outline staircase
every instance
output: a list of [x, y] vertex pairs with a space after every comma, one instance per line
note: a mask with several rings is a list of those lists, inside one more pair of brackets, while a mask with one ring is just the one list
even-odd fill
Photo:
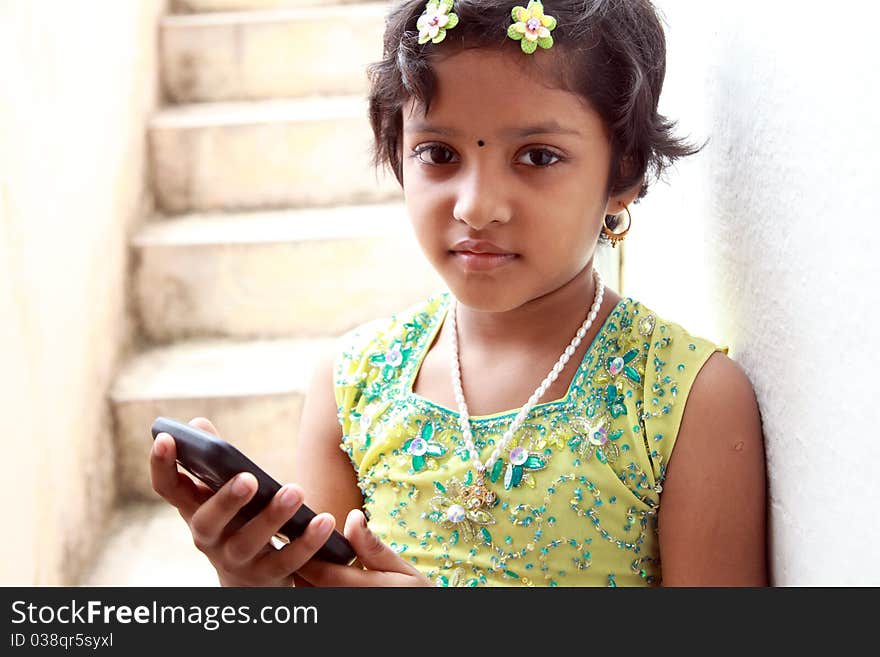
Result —
[[168, 104], [151, 119], [148, 130], [157, 213], [132, 240], [131, 298], [142, 339], [109, 391], [114, 414], [120, 500], [100, 554], [80, 585], [216, 585], [215, 572], [195, 548], [184, 522], [151, 490], [148, 468], [151, 421], [160, 414], [187, 421], [196, 415], [210, 418], [222, 433], [282, 482], [290, 480], [300, 412], [317, 355], [336, 336], [362, 322], [390, 314], [445, 287], [422, 256], [410, 230], [398, 185], [391, 175], [372, 171], [368, 151], [372, 137], [366, 114], [366, 64], [379, 58], [387, 3], [322, 0], [177, 0], [160, 26], [161, 76]]

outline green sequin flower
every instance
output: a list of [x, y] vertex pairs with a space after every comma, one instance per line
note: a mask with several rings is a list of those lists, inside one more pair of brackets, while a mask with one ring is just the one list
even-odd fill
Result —
[[430, 422], [426, 422], [422, 428], [420, 436], [412, 438], [405, 442], [403, 447], [406, 452], [412, 456], [412, 466], [414, 471], [418, 472], [425, 468], [427, 463], [427, 457], [439, 457], [444, 455], [447, 450], [442, 444], [433, 440], [434, 432], [434, 425]]
[[508, 27], [507, 35], [512, 39], [520, 41], [522, 51], [527, 54], [533, 54], [538, 46], [545, 49], [553, 47], [553, 39], [550, 33], [558, 24], [554, 17], [544, 14], [542, 3], [538, 0], [530, 0], [526, 9], [520, 6], [514, 7], [511, 13], [514, 23]]
[[504, 477], [504, 488], [508, 490], [513, 487], [519, 486], [523, 480], [525, 471], [537, 471], [546, 468], [547, 462], [543, 455], [525, 450], [524, 448], [517, 446], [511, 450], [508, 458], [509, 460]]
[[410, 347], [404, 349], [400, 340], [395, 340], [391, 345], [387, 352], [373, 354], [368, 361], [372, 364], [378, 366], [385, 365], [382, 369], [382, 379], [387, 382], [391, 380], [396, 376], [397, 372], [408, 360], [413, 349]]
[[621, 373], [627, 378], [635, 383], [642, 383], [642, 378], [638, 371], [633, 368], [630, 364], [633, 359], [639, 354], [639, 349], [631, 349], [623, 355], [607, 359], [606, 366], [610, 375], [614, 377]]
[[596, 374], [592, 382], [601, 386], [606, 386], [611, 383], [618, 384], [625, 384], [632, 389], [640, 389], [644, 385], [645, 375], [645, 363], [647, 359], [647, 350], [643, 338], [634, 330], [622, 334], [615, 340], [615, 350], [610, 357], [605, 358], [603, 366]]
[[427, 4], [424, 12], [417, 21], [419, 32], [418, 44], [423, 44], [428, 42], [439, 43], [445, 39], [447, 30], [454, 28], [459, 22], [458, 16], [451, 12], [453, 5], [453, 0], [431, 0]]

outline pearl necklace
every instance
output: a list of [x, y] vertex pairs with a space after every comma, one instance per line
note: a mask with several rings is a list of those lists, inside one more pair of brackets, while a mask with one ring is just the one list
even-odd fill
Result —
[[[486, 471], [490, 471], [528, 415], [533, 406], [542, 398], [548, 388], [555, 380], [575, 351], [596, 317], [602, 302], [604, 293], [604, 285], [599, 271], [595, 269], [595, 298], [588, 316], [571, 342], [547, 376], [520, 410], [500, 441], [495, 447], [485, 464], [479, 458], [479, 454], [474, 444], [469, 420], [468, 411], [462, 388], [459, 357], [456, 319], [457, 301], [453, 296], [451, 319], [453, 352], [452, 365], [452, 378], [453, 388], [460, 412], [460, 423], [465, 443], [478, 477], [477, 488], [485, 493], [486, 489], [484, 477]], [[528, 455], [522, 448], [516, 448], [510, 452], [511, 463], [525, 459]], [[487, 499], [494, 500], [494, 494]]]

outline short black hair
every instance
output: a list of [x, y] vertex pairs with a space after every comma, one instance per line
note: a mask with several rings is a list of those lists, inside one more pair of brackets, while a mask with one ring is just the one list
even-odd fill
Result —
[[[702, 149], [673, 136], [674, 123], [657, 112], [666, 69], [666, 40], [660, 17], [649, 0], [548, 0], [544, 11], [557, 19], [551, 52], [559, 55], [558, 87], [582, 96], [601, 117], [611, 139], [611, 157], [607, 194], [612, 195], [639, 185], [638, 199], [645, 195], [651, 181], [660, 178], [666, 168], [682, 157], [697, 153]], [[520, 49], [520, 43], [506, 36], [516, 0], [456, 0], [452, 11], [460, 18], [458, 25], [447, 31], [443, 42], [419, 45], [416, 23], [425, 9], [426, 0], [403, 0], [392, 5], [386, 18], [382, 60], [369, 65], [369, 117], [374, 136], [372, 155], [374, 167], [388, 166], [402, 186], [402, 109], [412, 97], [420, 102], [427, 114], [438, 83], [430, 64], [433, 58], [445, 57], [470, 48]], [[519, 51], [525, 60], [531, 57]]]

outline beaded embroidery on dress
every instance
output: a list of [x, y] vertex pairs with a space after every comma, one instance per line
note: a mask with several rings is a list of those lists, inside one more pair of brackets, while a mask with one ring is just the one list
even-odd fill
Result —
[[[714, 351], [728, 351], [665, 320], [633, 298], [622, 298], [602, 325], [574, 374], [565, 398], [535, 405], [503, 456], [480, 487], [463, 440], [457, 412], [412, 393], [413, 380], [450, 307], [451, 293], [445, 290], [394, 315], [364, 324], [340, 337], [334, 364], [334, 390], [343, 437], [341, 445], [356, 470], [371, 530], [434, 581], [443, 586], [522, 585], [578, 586], [657, 585], [661, 581], [656, 524], [660, 492], [688, 393], [699, 370]], [[474, 442], [484, 461], [519, 409], [470, 418]]]

